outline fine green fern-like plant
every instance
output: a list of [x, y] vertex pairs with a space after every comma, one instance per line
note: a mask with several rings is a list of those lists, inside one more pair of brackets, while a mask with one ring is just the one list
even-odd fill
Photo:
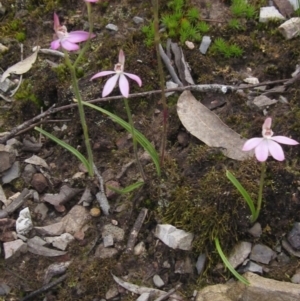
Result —
[[235, 19], [230, 19], [228, 23], [228, 27], [231, 29], [235, 30], [239, 30], [238, 31], [243, 29], [243, 28], [239, 20], [234, 18]]
[[216, 53], [218, 53], [224, 56], [225, 58], [238, 57], [242, 56], [243, 52], [243, 51], [238, 45], [234, 44], [230, 44], [226, 42], [223, 38], [217, 38], [214, 42], [211, 48], [212, 51]]
[[146, 26], [146, 25], [142, 27], [142, 31], [145, 35], [146, 37], [145, 41], [145, 45], [148, 47], [151, 47], [154, 43], [154, 36], [155, 32], [154, 30], [154, 26], [153, 21], [152, 23]]
[[198, 9], [194, 7], [190, 8], [187, 12], [187, 14], [186, 14], [188, 19], [192, 22], [196, 22], [194, 23], [198, 22], [199, 18], [200, 18], [200, 14]]
[[208, 24], [206, 22], [202, 21], [200, 22], [196, 25], [197, 30], [201, 33], [207, 33], [209, 30], [210, 29]]
[[232, 1], [231, 10], [232, 14], [236, 17], [245, 17], [249, 19], [253, 18], [255, 16], [256, 12], [256, 10], [254, 6], [250, 4], [248, 4], [246, 0], [234, 0]]
[[172, 0], [168, 2], [167, 6], [177, 12], [177, 11], [181, 11], [183, 8], [184, 4], [184, 0]]

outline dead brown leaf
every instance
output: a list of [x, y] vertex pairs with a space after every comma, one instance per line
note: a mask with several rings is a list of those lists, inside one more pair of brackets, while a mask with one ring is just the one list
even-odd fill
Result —
[[237, 160], [246, 160], [254, 154], [251, 152], [243, 152], [242, 147], [246, 140], [221, 121], [219, 117], [208, 109], [198, 101], [195, 98], [190, 91], [184, 91], [180, 96], [177, 103], [177, 112], [180, 119], [185, 128], [193, 135], [209, 146], [220, 148], [225, 156]]

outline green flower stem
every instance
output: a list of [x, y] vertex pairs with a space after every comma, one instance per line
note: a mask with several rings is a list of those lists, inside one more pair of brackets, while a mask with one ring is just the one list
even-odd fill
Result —
[[86, 149], [87, 150], [89, 167], [88, 170], [89, 176], [93, 176], [94, 175], [93, 164], [93, 158], [91, 146], [90, 144], [85, 115], [83, 107], [81, 95], [79, 91], [78, 81], [76, 75], [75, 66], [71, 64], [68, 54], [65, 50], [64, 50], [66, 63], [70, 70], [71, 74], [72, 81], [73, 91], [77, 100], [79, 113], [80, 117], [80, 121], [82, 126], [84, 137]]
[[163, 106], [163, 131], [162, 136], [161, 155], [160, 162], [162, 166], [164, 162], [167, 137], [168, 114], [168, 107], [165, 94], [165, 78], [160, 54], [159, 49], [160, 40], [159, 27], [159, 16], [158, 18], [159, 10], [159, 2], [158, 0], [154, 0], [153, 3], [154, 28], [154, 41], [155, 43], [158, 71], [160, 83], [161, 95], [161, 99]]
[[88, 15], [89, 31], [89, 38], [85, 43], [73, 65], [74, 69], [80, 61], [83, 56], [87, 50], [90, 44], [91, 39], [90, 38], [92, 34], [93, 30], [93, 16], [91, 12], [91, 3], [87, 2], [86, 1]]
[[131, 127], [132, 138], [133, 140], [134, 153], [137, 165], [141, 175], [144, 181], [146, 181], [146, 177], [139, 159], [138, 157], [137, 146], [137, 141], [136, 139], [134, 127], [131, 113], [128, 102], [127, 98], [124, 98], [124, 101], [127, 114], [129, 123]]
[[261, 174], [260, 178], [259, 191], [258, 200], [254, 216], [252, 216], [252, 222], [255, 222], [257, 219], [260, 213], [262, 202], [262, 195], [264, 183], [264, 181], [266, 173], [266, 163], [264, 162], [262, 162], [261, 169]]

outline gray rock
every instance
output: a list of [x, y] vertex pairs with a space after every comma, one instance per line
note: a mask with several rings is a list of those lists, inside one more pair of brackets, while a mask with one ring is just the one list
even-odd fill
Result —
[[293, 248], [297, 250], [300, 250], [300, 224], [299, 222], [295, 222], [291, 231], [289, 232], [287, 237], [288, 241]]
[[104, 27], [107, 29], [113, 31], [118, 31], [118, 26], [115, 25], [110, 23], [111, 24], [108, 24]]
[[22, 175], [22, 177], [25, 183], [29, 184], [31, 182], [33, 174], [37, 173], [36, 172], [36, 171], [35, 167], [31, 164], [27, 164], [24, 169]]
[[155, 233], [154, 235], [165, 243], [165, 244], [174, 249], [189, 250], [192, 248], [192, 243], [194, 236], [193, 234], [177, 228], [171, 225], [167, 224], [158, 224], [156, 228]]
[[74, 240], [74, 238], [71, 234], [67, 233], [63, 233], [63, 234], [57, 237], [45, 237], [46, 242], [51, 244], [55, 247], [63, 251], [67, 249], [69, 243]]
[[18, 240], [8, 242], [4, 242], [3, 245], [4, 252], [5, 258], [6, 259], [18, 257], [21, 253], [26, 253], [27, 251], [27, 244], [22, 241], [21, 239], [16, 239]]
[[3, 184], [9, 183], [20, 176], [20, 163], [17, 161], [15, 161], [11, 167], [11, 168], [7, 170], [3, 173], [2, 180]]
[[110, 247], [114, 245], [114, 240], [112, 235], [110, 234], [103, 237], [103, 243], [105, 248]]
[[253, 237], [258, 238], [260, 237], [262, 233], [262, 229], [260, 223], [256, 222], [248, 231], [248, 233], [250, 233]]
[[20, 211], [18, 219], [16, 221], [16, 232], [19, 234], [23, 235], [27, 235], [33, 227], [33, 225], [29, 208], [27, 207]]
[[271, 99], [268, 97], [264, 95], [260, 95], [260, 96], [255, 97], [253, 101], [253, 104], [260, 108], [263, 108], [267, 106], [272, 105], [278, 102], [277, 101], [276, 99]]
[[116, 297], [116, 295], [117, 297], [119, 293], [118, 288], [115, 284], [113, 284], [106, 293], [105, 298], [107, 299], [105, 300], [110, 300]]
[[35, 227], [35, 229], [38, 233], [42, 235], [53, 236], [58, 236], [65, 232], [65, 225], [63, 222], [59, 222], [47, 226], [41, 227]]
[[29, 239], [32, 244], [41, 245], [39, 246], [44, 246], [48, 243], [40, 237], [38, 236], [34, 236], [34, 237]]
[[286, 264], [290, 262], [290, 257], [285, 254], [286, 253], [281, 252], [278, 256], [277, 254], [277, 261], [282, 264]]
[[61, 221], [64, 225], [65, 227], [65, 231], [73, 235], [75, 232], [79, 231], [88, 223], [91, 218], [90, 214], [89, 213], [84, 207], [77, 205], [75, 205], [69, 212]]
[[49, 167], [45, 160], [35, 155], [32, 155], [32, 156], [24, 161], [25, 162], [30, 164], [35, 165], [41, 166], [47, 169], [49, 169]]
[[199, 291], [195, 301], [247, 301], [251, 300], [268, 301], [299, 301], [300, 291], [300, 285], [287, 282], [282, 282], [271, 279], [268, 279], [257, 275], [250, 272], [243, 275], [250, 283], [249, 287], [245, 285], [240, 282], [229, 282], [226, 284], [219, 284], [211, 286], [206, 287]]
[[52, 257], [61, 256], [66, 254], [66, 252], [55, 250], [48, 248], [36, 243], [36, 240], [28, 239], [27, 245], [28, 247], [28, 251], [34, 254], [47, 257]]
[[250, 256], [250, 259], [261, 263], [267, 264], [273, 259], [276, 257], [276, 253], [273, 250], [266, 246], [261, 244], [256, 244], [252, 249]]
[[156, 287], [160, 288], [164, 286], [165, 284], [164, 282], [159, 275], [158, 276], [157, 274], [153, 276], [153, 282]]
[[210, 36], [203, 36], [201, 44], [199, 48], [199, 49], [202, 54], [206, 54], [207, 51], [211, 43], [211, 39]]
[[124, 240], [124, 236], [125, 234], [124, 230], [118, 227], [111, 224], [108, 224], [103, 227], [102, 236], [105, 237], [105, 236], [110, 235], [117, 241], [122, 241]]
[[143, 293], [135, 300], [138, 301], [148, 301], [150, 297], [150, 293]]
[[[2, 92], [6, 92], [9, 91], [14, 85], [15, 87], [15, 83], [9, 79], [7, 77], [2, 83], [0, 80], [0, 90], [4, 91]], [[1, 11], [1, 8], [0, 10]], [[0, 13], [1, 15], [1, 12]]]
[[0, 219], [5, 218], [9, 215], [8, 214], [5, 210], [0, 210]]
[[202, 272], [204, 268], [206, 260], [206, 254], [204, 253], [199, 255], [196, 263], [196, 267], [198, 275], [200, 275]]
[[271, 20], [277, 19], [281, 20], [285, 20], [285, 17], [281, 14], [279, 12], [274, 6], [270, 6], [266, 7], [261, 7], [260, 9], [259, 22], [264, 23], [265, 23]]
[[136, 16], [134, 17], [132, 18], [134, 19], [132, 19], [134, 23], [138, 25], [139, 24], [144, 23], [144, 19], [140, 17]]
[[251, 272], [261, 274], [263, 274], [263, 270], [262, 266], [259, 265], [249, 260], [248, 261], [248, 262], [237, 271], [240, 273]]
[[282, 246], [289, 254], [293, 256], [298, 257], [300, 258], [300, 251], [295, 251], [292, 247], [288, 242], [287, 240], [283, 239], [282, 242]]
[[8, 285], [2, 282], [0, 284], [0, 296], [3, 296], [9, 294], [9, 293], [11, 289]]
[[10, 146], [5, 146], [2, 144], [0, 144], [0, 173], [1, 173], [7, 170], [12, 166], [15, 161], [15, 154]]
[[145, 253], [146, 251], [145, 243], [142, 241], [140, 242], [135, 246], [133, 251], [134, 255], [137, 255], [138, 256]]
[[244, 262], [244, 261], [249, 255], [251, 251], [252, 244], [248, 242], [239, 242], [234, 248], [228, 258], [229, 261], [234, 268], [235, 268]]
[[288, 20], [279, 26], [278, 29], [284, 37], [284, 38], [288, 40], [293, 38], [299, 36], [300, 30], [300, 19], [299, 17], [295, 17]]
[[118, 250], [114, 248], [105, 248], [103, 244], [100, 244], [97, 248], [95, 252], [95, 257], [98, 258], [104, 259], [113, 257], [115, 255], [118, 253]]
[[291, 282], [296, 284], [300, 284], [300, 274], [296, 274], [292, 276], [291, 281]]
[[39, 220], [44, 220], [46, 218], [48, 210], [49, 210], [47, 206], [43, 203], [39, 203], [39, 205], [38, 203], [34, 209], [34, 212]]

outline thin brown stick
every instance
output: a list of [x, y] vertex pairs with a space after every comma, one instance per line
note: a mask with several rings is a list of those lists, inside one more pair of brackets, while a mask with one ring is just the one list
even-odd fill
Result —
[[[266, 85], [271, 85], [281, 83], [285, 83], [293, 78], [289, 78], [287, 79], [278, 80], [272, 81], [268, 81], [253, 85], [249, 85], [242, 87], [234, 86], [230, 86], [215, 84], [196, 85], [166, 89], [165, 92], [181, 92], [187, 90], [202, 92], [218, 92], [223, 90], [224, 88], [228, 91], [232, 91], [250, 89]], [[41, 119], [55, 113], [77, 107], [76, 103], [55, 108], [55, 104], [46, 111], [23, 123], [14, 128], [6, 135], [0, 138], [0, 143], [5, 143], [9, 139], [15, 136], [20, 132], [28, 128], [33, 124], [37, 122]], [[163, 93], [161, 90], [153, 90], [152, 91], [130, 94], [127, 98], [145, 97], [146, 96]], [[106, 101], [123, 99], [123, 96], [110, 96], [112, 97], [98, 98], [94, 99], [86, 102], [91, 103], [107, 102]]]
[[64, 281], [67, 277], [67, 275], [63, 275], [54, 281], [46, 285], [45, 285], [39, 289], [31, 293], [25, 297], [20, 300], [23, 301], [29, 300], [36, 296], [41, 294], [47, 291], [53, 287]]

